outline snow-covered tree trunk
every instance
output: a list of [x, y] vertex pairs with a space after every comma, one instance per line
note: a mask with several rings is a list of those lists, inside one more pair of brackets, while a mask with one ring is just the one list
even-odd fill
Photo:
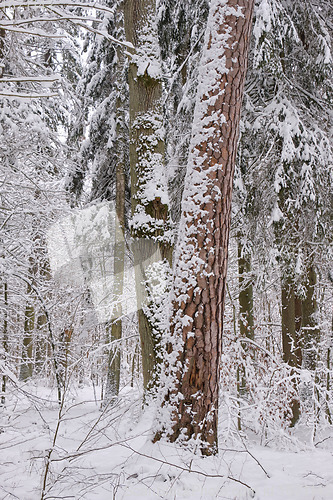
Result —
[[302, 337], [303, 361], [303, 368], [310, 370], [315, 370], [317, 366], [318, 352], [320, 337], [320, 332], [316, 316], [317, 310], [316, 289], [317, 275], [313, 262], [310, 261], [307, 266], [305, 289], [305, 296], [302, 302], [302, 327], [301, 331]]
[[156, 0], [125, 0], [124, 5], [126, 39], [133, 44], [134, 49], [131, 55], [129, 67], [130, 117], [130, 160], [132, 203], [132, 235], [137, 239], [133, 247], [136, 275], [136, 290], [138, 301], [139, 332], [141, 341], [144, 384], [146, 389], [153, 382], [159, 357], [158, 350], [159, 339], [153, 325], [154, 320], [140, 304], [147, 294], [143, 283], [142, 262], [149, 261], [152, 246], [150, 243], [155, 242], [158, 246], [161, 258], [171, 262], [171, 251], [169, 204], [165, 168], [165, 151], [162, 106], [162, 85], [161, 66], [156, 19]]
[[228, 245], [233, 177], [237, 145], [241, 105], [249, 45], [254, 0], [211, 0], [200, 71], [198, 92], [195, 109], [190, 152], [187, 168], [177, 251], [175, 257], [173, 312], [167, 369], [172, 380], [168, 390], [166, 407], [171, 409], [172, 430], [168, 431], [171, 442], [181, 438], [199, 440], [203, 454], [213, 454], [217, 449], [217, 435], [219, 382]]

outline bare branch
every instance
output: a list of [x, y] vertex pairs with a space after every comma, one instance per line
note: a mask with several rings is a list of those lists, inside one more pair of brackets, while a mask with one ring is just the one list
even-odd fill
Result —
[[61, 76], [55, 74], [49, 77], [45, 76], [35, 77], [23, 77], [4, 78], [0, 78], [0, 83], [4, 83], [23, 82], [38, 82], [36, 83], [43, 82], [56, 82], [61, 80]]
[[0, 29], [2, 29], [8, 31], [16, 32], [17, 33], [28, 34], [41, 37], [55, 39], [62, 39], [66, 38], [66, 35], [51, 34], [43, 30], [39, 29], [30, 30], [17, 27], [17, 28], [10, 26], [0, 24]]
[[19, 98], [27, 99], [46, 98], [53, 97], [57, 97], [60, 96], [56, 93], [34, 94], [28, 94], [9, 92], [0, 92], [0, 97]]

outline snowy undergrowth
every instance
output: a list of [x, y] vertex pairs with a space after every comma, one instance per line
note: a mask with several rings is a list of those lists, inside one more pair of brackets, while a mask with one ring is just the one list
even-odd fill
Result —
[[[67, 397], [67, 401], [59, 412], [55, 396], [50, 389], [25, 386], [12, 392], [0, 414], [0, 498], [4, 500], [75, 499], [97, 500], [124, 499], [160, 499], [225, 499], [296, 500], [333, 499], [333, 443], [332, 434], [322, 432], [323, 440], [315, 447], [311, 445], [305, 427], [300, 426], [290, 438], [291, 445], [273, 449], [268, 446], [260, 446], [259, 439], [239, 436], [228, 443], [226, 437], [231, 420], [224, 400], [220, 421], [220, 451], [218, 456], [204, 458], [176, 445], [162, 441], [156, 444], [151, 442], [155, 410], [152, 406], [143, 410], [141, 403], [142, 399], [137, 389], [123, 389], [119, 402], [112, 407], [101, 410], [100, 403], [94, 399], [93, 391], [86, 387]], [[55, 439], [57, 424], [59, 433]], [[281, 442], [287, 442], [285, 435]], [[44, 496], [42, 492], [45, 481]]]

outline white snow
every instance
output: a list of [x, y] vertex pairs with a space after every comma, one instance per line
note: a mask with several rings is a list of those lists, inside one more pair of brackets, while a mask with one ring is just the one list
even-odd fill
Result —
[[124, 500], [184, 499], [199, 500], [232, 499], [243, 500], [251, 498], [263, 500], [330, 500], [333, 496], [333, 435], [326, 432], [322, 442], [315, 447], [306, 442], [305, 430], [298, 429], [295, 434], [304, 437], [286, 450], [260, 446], [256, 440], [241, 438], [235, 443], [224, 442], [226, 415], [221, 411], [220, 438], [220, 451], [217, 456], [204, 458], [188, 449], [162, 441], [152, 445], [154, 413], [153, 406], [142, 410], [141, 395], [136, 388], [122, 390], [120, 401], [112, 408], [101, 411], [99, 401], [95, 401], [92, 389], [86, 387], [69, 396], [61, 415], [58, 435], [53, 446], [54, 435], [59, 413], [53, 392], [46, 387], [38, 389], [22, 385], [11, 393], [6, 406], [1, 410], [0, 437], [0, 499], [40, 500], [45, 471], [46, 457], [51, 449], [49, 474], [47, 478], [45, 500], [50, 498], [97, 500]]

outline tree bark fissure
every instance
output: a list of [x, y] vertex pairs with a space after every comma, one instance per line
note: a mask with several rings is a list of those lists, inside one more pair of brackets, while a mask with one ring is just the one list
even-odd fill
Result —
[[176, 384], [168, 390], [167, 400], [178, 399], [178, 404], [172, 414], [173, 430], [169, 440], [174, 441], [185, 434], [186, 438], [197, 438], [203, 443], [201, 452], [209, 454], [217, 450], [217, 429], [219, 382], [225, 289], [226, 285], [227, 259], [233, 177], [238, 137], [238, 130], [253, 8], [253, 1], [228, 1], [216, 0], [211, 3], [205, 39], [205, 47], [201, 62], [202, 68], [195, 112], [190, 154], [184, 192], [179, 242], [176, 258], [173, 310], [174, 314], [170, 332], [176, 340], [169, 349], [175, 368]]

